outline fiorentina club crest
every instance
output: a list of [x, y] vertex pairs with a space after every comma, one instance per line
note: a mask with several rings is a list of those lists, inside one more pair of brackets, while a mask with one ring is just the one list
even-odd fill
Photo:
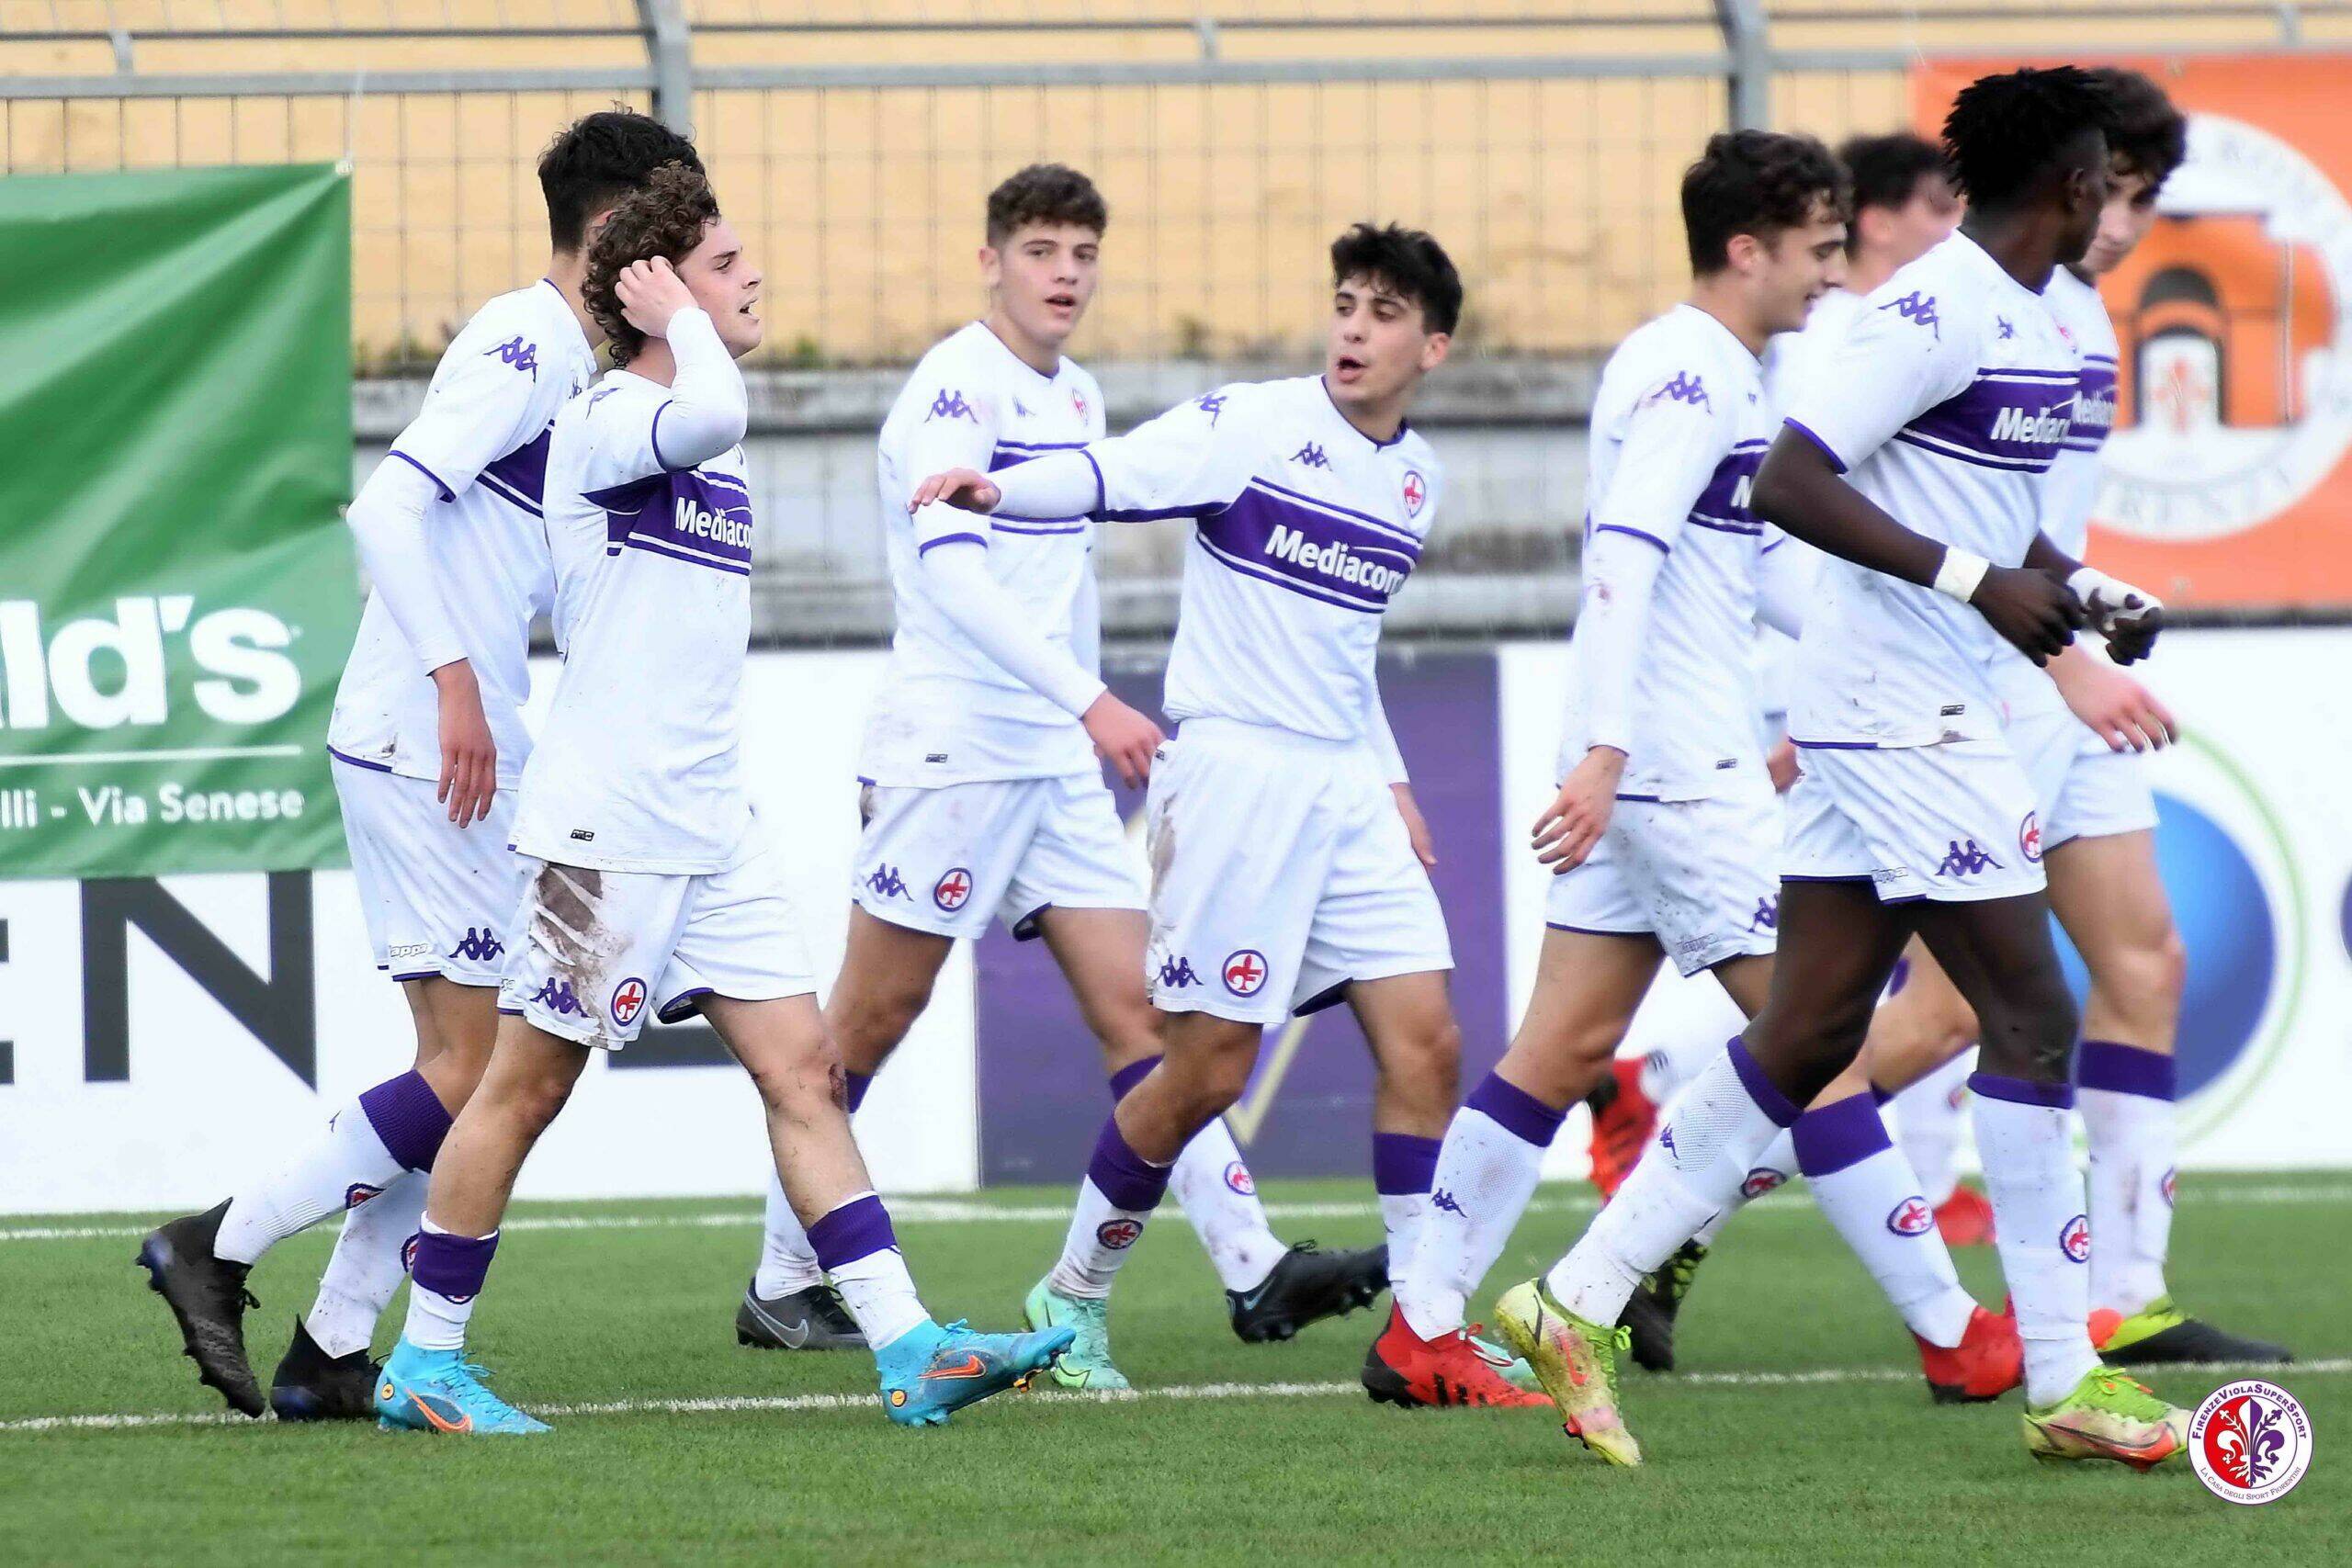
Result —
[[1256, 1190], [1253, 1178], [1244, 1163], [1238, 1159], [1228, 1163], [1223, 1173], [1223, 1180], [1233, 1192], [1245, 1196], [1254, 1195]]
[[1783, 1186], [1788, 1179], [1785, 1173], [1770, 1168], [1758, 1167], [1749, 1169], [1741, 1186], [1742, 1197], [1752, 1200]]
[[2208, 1395], [2188, 1423], [2188, 1449], [2192, 1468], [2207, 1488], [2227, 1502], [2249, 1506], [2268, 1503], [2292, 1490], [2303, 1476], [2312, 1458], [2312, 1431], [2307, 1413], [2295, 1398], [2276, 1385], [2256, 1379], [2228, 1383]]
[[1102, 1246], [1113, 1250], [1124, 1250], [1133, 1246], [1142, 1233], [1142, 1223], [1130, 1219], [1121, 1218], [1108, 1221], [1098, 1226], [1097, 1240]]
[[1089, 414], [1089, 404], [1082, 391], [1073, 389], [1070, 395], [1074, 411], [1080, 420], [1084, 420]]
[[1261, 989], [1267, 977], [1267, 968], [1263, 954], [1255, 950], [1237, 950], [1225, 962], [1222, 971], [1223, 982], [1229, 992], [1238, 997], [1245, 998], [1252, 996]]
[[1934, 1227], [1933, 1211], [1921, 1194], [1915, 1194], [1905, 1199], [1891, 1211], [1886, 1221], [1887, 1228], [1895, 1235], [1906, 1236], [1922, 1235]]
[[1408, 469], [1402, 483], [1402, 498], [1408, 517], [1418, 517], [1425, 503], [1427, 495], [1426, 482], [1417, 469]]
[[647, 996], [646, 983], [640, 978], [632, 976], [625, 979], [616, 987], [612, 996], [608, 1014], [615, 1023], [625, 1027], [634, 1022], [643, 1009]]
[[2018, 833], [2018, 842], [2020, 852], [2028, 863], [2039, 863], [2042, 855], [2042, 838], [2037, 813], [2029, 811], [2022, 819]]
[[972, 891], [972, 877], [967, 868], [952, 868], [939, 879], [933, 891], [933, 903], [942, 910], [951, 912], [959, 909], [967, 902]]
[[2059, 1240], [2062, 1251], [2068, 1260], [2076, 1263], [2086, 1263], [2090, 1253], [2091, 1238], [2086, 1214], [2077, 1214], [2063, 1225]]

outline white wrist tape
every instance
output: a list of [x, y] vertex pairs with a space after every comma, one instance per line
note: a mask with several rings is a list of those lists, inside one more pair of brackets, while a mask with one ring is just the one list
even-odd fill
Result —
[[2092, 625], [2102, 632], [2139, 621], [2162, 605], [2154, 596], [2086, 565], [2071, 575], [2066, 585], [2084, 604]]
[[1948, 547], [1932, 585], [1935, 591], [1967, 604], [1990, 570], [1990, 562], [1984, 558], [1952, 547]]

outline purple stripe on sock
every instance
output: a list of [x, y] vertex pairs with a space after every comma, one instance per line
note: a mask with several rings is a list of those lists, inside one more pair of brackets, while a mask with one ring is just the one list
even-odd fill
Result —
[[2065, 1082], [2045, 1083], [1998, 1076], [1980, 1071], [1972, 1075], [1968, 1081], [1969, 1089], [1981, 1096], [2025, 1105], [2061, 1110], [2072, 1108], [2075, 1102], [2074, 1086]]
[[1566, 1112], [1554, 1109], [1492, 1072], [1470, 1094], [1464, 1108], [1480, 1111], [1515, 1136], [1539, 1149], [1547, 1148], [1558, 1132]]
[[888, 1212], [878, 1195], [867, 1193], [831, 1210], [808, 1228], [807, 1235], [820, 1266], [830, 1271], [898, 1246]]
[[1373, 1168], [1374, 1189], [1379, 1195], [1418, 1195], [1430, 1193], [1442, 1141], [1408, 1134], [1374, 1133]]
[[872, 1084], [873, 1076], [844, 1069], [846, 1107], [849, 1113], [854, 1114], [860, 1109]]
[[1849, 1168], [1893, 1146], [1875, 1104], [1868, 1095], [1858, 1095], [1826, 1107], [1808, 1111], [1792, 1124], [1792, 1138], [1801, 1172], [1811, 1179], [1826, 1176]]
[[1740, 1037], [1735, 1035], [1727, 1043], [1727, 1053], [1743, 1087], [1753, 1100], [1777, 1125], [1785, 1128], [1791, 1127], [1800, 1117], [1800, 1109], [1770, 1082]]
[[2176, 1099], [2176, 1064], [2172, 1056], [2119, 1042], [2084, 1040], [2079, 1046], [2075, 1077], [2078, 1087], [2170, 1101]]
[[1155, 1209], [1164, 1195], [1170, 1177], [1170, 1167], [1156, 1166], [1136, 1154], [1124, 1138], [1114, 1117], [1105, 1120], [1086, 1174], [1114, 1207], [1132, 1213], [1145, 1213]]
[[361, 1092], [358, 1104], [388, 1152], [409, 1171], [429, 1171], [453, 1120], [422, 1074], [413, 1070]]
[[415, 1285], [460, 1303], [480, 1294], [499, 1240], [496, 1232], [483, 1238], [424, 1230], [417, 1235], [410, 1270]]
[[1122, 1100], [1159, 1063], [1161, 1057], [1155, 1055], [1131, 1063], [1113, 1073], [1108, 1084], [1114, 1101]]

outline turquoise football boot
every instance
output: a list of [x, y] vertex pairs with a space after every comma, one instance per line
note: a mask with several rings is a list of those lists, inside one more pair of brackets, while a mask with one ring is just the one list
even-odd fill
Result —
[[944, 1326], [927, 1322], [899, 1337], [876, 1354], [885, 1413], [893, 1423], [909, 1427], [944, 1424], [954, 1412], [1009, 1389], [1025, 1388], [1031, 1377], [1073, 1342], [1074, 1331], [1065, 1327], [1040, 1333], [991, 1334], [974, 1331], [960, 1319]]
[[1082, 1392], [1114, 1392], [1130, 1389], [1130, 1382], [1111, 1360], [1107, 1327], [1107, 1300], [1068, 1296], [1052, 1290], [1048, 1280], [1040, 1280], [1024, 1302], [1024, 1319], [1031, 1329], [1069, 1328], [1076, 1336], [1069, 1349], [1054, 1359], [1048, 1373], [1061, 1387]]
[[548, 1425], [505, 1404], [485, 1386], [486, 1369], [464, 1361], [460, 1350], [423, 1350], [402, 1338], [384, 1366], [376, 1386], [374, 1405], [382, 1431], [412, 1430], [447, 1434], [531, 1435], [551, 1430]]

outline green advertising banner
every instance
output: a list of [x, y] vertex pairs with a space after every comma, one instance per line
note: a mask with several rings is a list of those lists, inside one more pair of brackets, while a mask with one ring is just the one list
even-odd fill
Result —
[[223, 870], [289, 870], [345, 863], [323, 743], [335, 681], [354, 638], [358, 605], [352, 550], [337, 509], [348, 497], [351, 471], [349, 179], [330, 165], [196, 169], [0, 180], [0, 245], [9, 280], [0, 300], [0, 877], [89, 878]]

